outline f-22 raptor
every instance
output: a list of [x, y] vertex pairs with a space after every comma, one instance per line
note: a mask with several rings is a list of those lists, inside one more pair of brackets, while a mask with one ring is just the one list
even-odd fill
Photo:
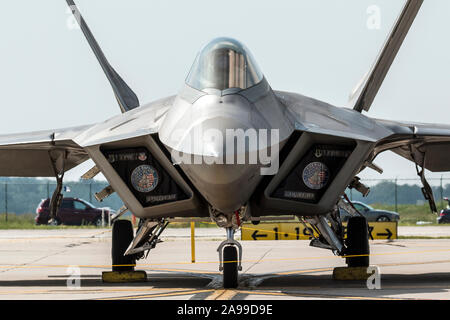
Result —
[[[229, 38], [215, 38], [199, 51], [180, 93], [146, 104], [141, 104], [137, 96], [109, 63], [74, 2], [66, 0], [112, 88], [122, 113], [101, 123], [64, 129], [0, 136], [0, 176], [55, 177], [58, 185], [51, 199], [51, 218], [57, 222], [64, 173], [91, 158], [96, 165], [82, 177], [89, 179], [101, 172], [111, 185], [95, 194], [100, 201], [115, 191], [125, 204], [113, 218], [112, 245], [112, 270], [134, 270], [135, 263], [157, 245], [160, 236], [169, 222], [178, 219], [204, 218], [226, 229], [227, 238], [218, 248], [224, 288], [238, 286], [238, 272], [242, 267], [242, 247], [233, 237], [244, 221], [258, 222], [268, 217], [295, 215], [302, 222], [310, 224], [318, 236], [311, 239], [311, 245], [331, 250], [335, 255], [346, 256], [348, 266], [368, 266], [370, 253], [367, 222], [345, 197], [345, 190], [350, 187], [366, 195], [370, 189], [361, 183], [357, 175], [366, 168], [382, 171], [373, 161], [381, 153], [389, 150], [411, 161], [415, 166], [424, 186], [423, 191], [432, 211], [437, 212], [432, 192], [425, 176], [425, 169], [435, 172], [450, 171], [450, 125], [411, 123], [374, 119], [362, 114], [369, 110], [389, 69], [422, 5], [423, 0], [407, 0], [373, 66], [354, 91], [348, 106], [339, 107], [296, 93], [273, 90], [248, 49], [239, 41]], [[140, 219], [136, 234], [130, 221], [118, 218], [128, 210]], [[345, 208], [350, 214], [346, 239], [338, 209]]]

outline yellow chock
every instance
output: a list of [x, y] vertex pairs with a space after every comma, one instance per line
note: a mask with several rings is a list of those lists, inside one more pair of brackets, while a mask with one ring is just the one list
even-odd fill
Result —
[[371, 275], [372, 274], [367, 272], [368, 267], [336, 267], [333, 271], [333, 280], [367, 280]]
[[147, 281], [147, 275], [145, 271], [106, 271], [102, 272], [102, 281], [108, 283], [117, 283], [138, 282], [143, 282]]

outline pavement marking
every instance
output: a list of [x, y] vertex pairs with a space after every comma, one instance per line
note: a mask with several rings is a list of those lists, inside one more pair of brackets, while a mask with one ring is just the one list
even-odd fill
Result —
[[[310, 260], [330, 259], [351, 257], [370, 256], [397, 255], [424, 253], [450, 252], [450, 249], [443, 249], [441, 250], [420, 250], [416, 251], [394, 252], [377, 253], [366, 255], [358, 255], [336, 256], [309, 257], [295, 258], [266, 259], [248, 260], [242, 260], [243, 263], [249, 263], [253, 262], [257, 263], [266, 262], [289, 261]], [[168, 262], [164, 263], [141, 264], [135, 266], [137, 268], [142, 268], [149, 267], [150, 269], [168, 271], [183, 271], [193, 273], [203, 273], [218, 274], [217, 272], [192, 270], [170, 269], [161, 269], [151, 268], [152, 266], [176, 264], [186, 264], [193, 265], [193, 262]], [[0, 269], [17, 268], [50, 268], [69, 267], [69, 265], [43, 265], [17, 264], [19, 265], [11, 264], [0, 265]], [[78, 265], [79, 268], [111, 268], [111, 265]], [[219, 261], [201, 261], [194, 264], [206, 264], [219, 263]], [[66, 251], [61, 251], [53, 254], [55, 255]], [[43, 259], [41, 258], [37, 260]]]
[[199, 293], [210, 292], [215, 290], [212, 289], [207, 289], [203, 290], [187, 290], [174, 292], [158, 294], [142, 295], [124, 296], [120, 297], [100, 298], [94, 300], [116, 300], [135, 299], [152, 298], [165, 297], [174, 296], [187, 295], [191, 295]]
[[[85, 289], [79, 288], [81, 289], [56, 289], [40, 290], [42, 289], [36, 290], [31, 290], [15, 291], [17, 290], [0, 291], [0, 295], [23, 294], [53, 294], [57, 293], [64, 294], [83, 294], [90, 293], [95, 294], [104, 293], [127, 292], [138, 292], [159, 291], [163, 291], [165, 288], [136, 288], [124, 289], [120, 288], [112, 289], [105, 289], [101, 288], [95, 289]], [[175, 290], [186, 290], [182, 288], [167, 288], [166, 290], [172, 291]], [[161, 294], [166, 292], [160, 292]]]
[[300, 297], [323, 298], [327, 299], [334, 298], [340, 299], [361, 300], [411, 300], [409, 299], [394, 298], [384, 297], [378, 297], [356, 296], [339, 295], [325, 294], [315, 294], [296, 292], [284, 292], [262, 291], [253, 291], [239, 290], [238, 293], [250, 295], [260, 295], [283, 296], [290, 297], [295, 296]]
[[220, 289], [222, 290], [215, 290], [212, 294], [208, 296], [205, 300], [217, 300], [217, 298], [225, 292], [225, 289]]
[[[391, 300], [405, 300], [405, 299], [386, 297], [351, 296], [335, 294], [319, 294], [299, 292], [275, 291], [228, 290], [224, 289], [216, 290], [212, 289], [194, 290], [187, 290], [180, 288], [166, 288], [170, 291], [165, 293], [163, 288], [118, 288], [114, 289], [102, 288], [84, 289], [73, 290], [67, 289], [31, 290], [13, 291], [15, 290], [0, 291], [0, 294], [14, 295], [27, 294], [90, 294], [115, 293], [126, 292], [142, 292], [138, 295], [130, 295], [118, 297], [104, 298], [98, 298], [102, 300], [141, 299], [188, 295], [192, 295], [200, 293], [211, 293], [206, 300], [229, 300], [240, 294], [294, 297], [300, 297], [323, 298], [327, 299], [334, 298], [340, 299]], [[424, 285], [420, 286], [412, 285], [389, 285], [382, 288], [387, 289], [433, 289], [449, 289], [449, 287], [444, 285]], [[334, 268], [322, 268], [320, 269], [312, 269], [296, 270], [292, 271], [275, 273], [274, 275], [283, 275], [330, 271]], [[380, 264], [380, 266], [390, 266], [438, 263], [450, 263], [450, 260], [435, 261], [411, 263], [402, 263]], [[312, 287], [308, 288], [302, 287], [301, 290], [313, 290], [318, 288]], [[143, 294], [141, 293], [151, 291], [163, 291], [150, 294]], [[172, 271], [179, 271], [176, 269], [168, 269]]]
[[[450, 263], [450, 260], [438, 260], [436, 261], [427, 261], [415, 262], [393, 263], [378, 264], [375, 266], [386, 267], [394, 266], [413, 265], [429, 264], [446, 263]], [[285, 275], [296, 274], [309, 273], [320, 272], [333, 271], [334, 267], [333, 267], [328, 268], [315, 269], [297, 270], [285, 272], [272, 273], [275, 275]]]
[[273, 273], [276, 275], [287, 275], [294, 274], [311, 273], [318, 272], [333, 271], [334, 267], [332, 267], [328, 268], [314, 269], [298, 270], [285, 272]]
[[95, 238], [100, 235], [107, 233], [112, 232], [112, 230], [105, 230], [107, 231], [102, 231], [97, 233], [91, 234], [80, 234], [61, 236], [52, 236], [30, 237], [24, 237], [20, 238], [16, 237], [4, 238], [0, 238], [0, 242], [3, 241], [9, 242], [16, 241], [29, 241], [29, 240], [33, 241], [38, 240], [59, 239], [91, 239]]
[[[170, 288], [171, 292], [162, 292], [150, 294], [132, 295], [104, 298], [94, 298], [94, 300], [119, 300], [153, 298], [188, 295], [211, 292], [213, 293], [204, 300], [230, 300], [238, 294], [274, 296], [297, 297], [323, 298], [327, 299], [334, 298], [339, 299], [362, 300], [415, 300], [417, 299], [405, 298], [377, 297], [359, 296], [352, 296], [335, 294], [311, 293], [298, 292], [264, 291], [258, 290], [254, 291], [248, 290], [228, 290], [224, 289], [220, 290], [207, 289], [203, 290], [185, 290], [177, 288]], [[66, 294], [84, 294], [88, 293], [97, 294], [105, 293], [136, 292], [157, 291], [162, 290], [159, 288], [147, 288], [143, 289], [99, 289], [77, 290], [40, 290], [12, 291], [2, 292], [2, 294], [16, 295], [27, 294], [53, 294], [57, 293]], [[413, 288], [424, 289], [437, 288], [441, 289], [443, 288], [448, 289], [448, 286], [384, 286], [384, 289], [408, 289]], [[303, 290], [308, 289], [317, 289], [315, 288], [302, 288]]]
[[204, 300], [231, 300], [232, 298], [238, 294], [239, 293], [233, 290], [223, 289], [219, 289], [221, 290], [216, 290], [209, 296]]
[[230, 300], [239, 293], [233, 290], [225, 290], [225, 292], [216, 299], [214, 300]]
[[450, 263], [450, 260], [437, 260], [435, 261], [429, 261], [411, 262], [407, 262], [393, 263], [379, 264], [376, 266], [381, 266], [385, 267], [394, 266], [413, 265], [430, 264], [446, 263]]
[[[199, 274], [221, 274], [218, 272], [203, 270], [178, 269], [162, 268], [157, 268], [143, 267], [137, 264], [136, 269], [143, 269], [147, 271], [160, 271], [175, 272], [179, 272]], [[72, 265], [0, 265], [0, 269], [29, 269], [34, 268], [38, 269], [53, 268], [66, 268], [74, 266]], [[109, 265], [76, 265], [80, 268], [95, 269], [109, 269], [113, 266]], [[10, 270], [5, 270], [8, 271]]]
[[[148, 269], [142, 268], [149, 271], [161, 271], [180, 272], [188, 273], [201, 274], [212, 274], [217, 275], [222, 273], [219, 272], [209, 271], [203, 270], [199, 270], [181, 269], [174, 269], [156, 268], [146, 268]], [[139, 266], [136, 267], [139, 268]]]
[[[450, 286], [448, 285], [425, 285], [421, 286], [413, 285], [402, 285], [398, 286], [390, 285], [384, 285], [383, 284], [382, 289], [445, 289], [450, 290]], [[444, 299], [447, 300], [449, 299]]]

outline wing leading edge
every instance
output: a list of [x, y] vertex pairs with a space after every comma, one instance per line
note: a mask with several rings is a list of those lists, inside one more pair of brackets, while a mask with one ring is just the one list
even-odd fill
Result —
[[67, 171], [89, 159], [84, 147], [115, 141], [125, 140], [158, 132], [160, 126], [168, 109], [173, 103], [175, 96], [170, 96], [134, 109], [129, 112], [123, 113], [97, 124], [67, 128], [26, 133], [0, 135], [0, 176], [35, 177], [55, 177], [51, 158], [59, 157], [56, 153], [62, 153], [65, 158], [63, 171]]
[[373, 157], [384, 151], [390, 150], [411, 161], [433, 172], [439, 172], [450, 171], [450, 125], [434, 124], [408, 123], [404, 123], [385, 120], [376, 120], [379, 124], [384, 126], [393, 132], [393, 135], [379, 141], [374, 150]]
[[52, 130], [18, 134], [0, 135], [0, 176], [33, 177], [54, 177], [55, 173], [52, 161], [52, 158], [58, 157], [58, 154], [62, 154], [64, 159], [64, 166], [57, 170], [67, 171], [89, 159], [89, 157], [82, 147], [73, 141], [76, 136], [92, 126], [81, 126], [64, 129]]

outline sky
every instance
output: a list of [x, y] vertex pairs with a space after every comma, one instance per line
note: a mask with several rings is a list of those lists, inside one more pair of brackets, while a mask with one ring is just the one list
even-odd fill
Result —
[[[347, 105], [350, 92], [369, 69], [401, 9], [404, 0], [230, 0], [224, 1], [204, 0], [134, 0], [130, 1], [78, 0], [79, 8], [110, 62], [144, 103], [178, 93], [199, 49], [211, 39], [221, 36], [233, 37], [244, 43], [250, 50], [273, 89], [300, 93], [342, 107]], [[3, 112], [0, 118], [0, 134], [59, 128], [100, 122], [120, 113], [108, 82], [79, 29], [75, 29], [71, 15], [64, 0], [35, 1], [31, 0], [15, 0], [2, 5], [0, 20], [2, 39], [0, 43], [0, 86]], [[437, 123], [450, 123], [447, 112], [450, 108], [450, 44], [448, 40], [450, 1], [446, 0], [425, 1], [367, 116], [385, 119]], [[384, 153], [375, 162], [386, 171], [381, 175], [367, 169], [360, 175], [364, 178], [413, 178], [417, 175], [413, 164], [391, 153]], [[91, 161], [70, 171], [65, 177], [69, 180], [75, 180], [91, 166]], [[441, 177], [440, 172], [429, 177]]]

